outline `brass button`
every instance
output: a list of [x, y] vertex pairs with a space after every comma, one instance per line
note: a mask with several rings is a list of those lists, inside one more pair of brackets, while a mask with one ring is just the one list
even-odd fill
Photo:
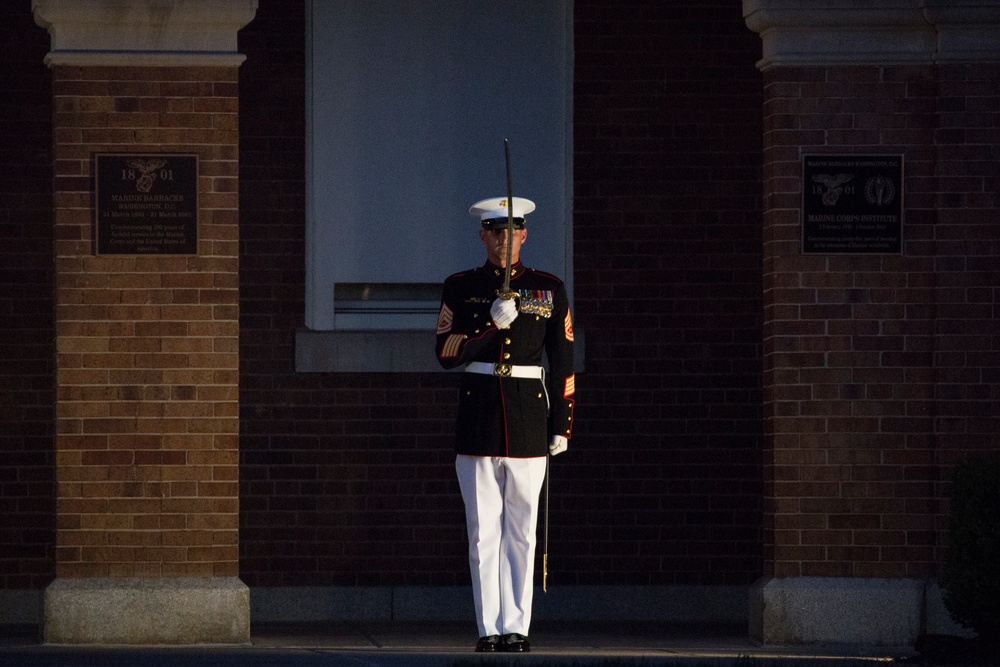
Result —
[[542, 393], [538, 393], [537, 396], [537, 398], [542, 398], [543, 394]]
[[505, 342], [504, 340], [505, 344], [511, 344], [511, 339], [507, 338], [506, 337]]
[[479, 331], [478, 329], [473, 332], [477, 334], [480, 333], [480, 329]]
[[511, 355], [509, 354], [511, 353], [505, 353], [503, 356], [504, 359], [509, 359]]

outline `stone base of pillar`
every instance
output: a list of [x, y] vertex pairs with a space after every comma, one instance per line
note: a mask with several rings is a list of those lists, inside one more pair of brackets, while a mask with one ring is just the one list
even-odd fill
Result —
[[117, 644], [121, 645], [178, 644], [245, 644], [250, 642], [250, 608], [248, 587], [235, 577], [213, 577], [209, 578], [115, 578], [55, 579], [44, 592], [43, 640], [55, 644]]
[[750, 590], [749, 608], [750, 614], [749, 628], [751, 637], [767, 645], [820, 644], [853, 644], [875, 646], [913, 646], [921, 634], [945, 634], [960, 635], [969, 633], [951, 619], [941, 600], [941, 592], [936, 583], [923, 580], [809, 577], [760, 579]]

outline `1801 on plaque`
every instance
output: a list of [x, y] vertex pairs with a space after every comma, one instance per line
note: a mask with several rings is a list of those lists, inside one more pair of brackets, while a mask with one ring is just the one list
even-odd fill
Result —
[[97, 254], [197, 254], [197, 187], [198, 157], [193, 154], [133, 154], [95, 153], [96, 207], [95, 213]]

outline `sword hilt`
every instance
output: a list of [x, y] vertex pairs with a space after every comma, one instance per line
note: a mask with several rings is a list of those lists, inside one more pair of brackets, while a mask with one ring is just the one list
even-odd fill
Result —
[[520, 297], [519, 293], [515, 291], [511, 290], [504, 290], [502, 289], [497, 291], [497, 296], [502, 299], [507, 300], [512, 300], [519, 301]]

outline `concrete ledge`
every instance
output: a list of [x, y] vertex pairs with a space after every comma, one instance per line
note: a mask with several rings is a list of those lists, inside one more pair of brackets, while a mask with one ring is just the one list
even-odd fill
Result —
[[762, 42], [762, 59], [756, 64], [762, 71], [775, 66], [811, 66], [929, 64], [940, 62], [1000, 62], [1000, 6], [990, 0], [959, 2], [952, 0], [881, 0], [876, 3], [851, 0], [742, 0], [744, 18], [748, 27], [760, 35]]
[[[251, 589], [251, 614], [254, 622], [360, 621], [367, 620], [405, 621], [416, 620], [469, 620], [474, 618], [471, 587], [417, 587], [279, 587], [257, 588]], [[657, 587], [635, 586], [556, 586], [544, 594], [539, 587], [535, 592], [533, 614], [535, 618], [548, 620], [709, 622], [714, 623], [746, 623], [748, 616], [748, 587], [732, 586], [673, 586]]]
[[[750, 636], [766, 644], [859, 644], [897, 646], [912, 645], [919, 634], [973, 637], [975, 633], [954, 623], [943, 604], [940, 588], [935, 581], [801, 578], [797, 579], [763, 579], [752, 587], [730, 586], [584, 586], [554, 587], [547, 595], [536, 589], [535, 618], [560, 621], [650, 621], [749, 624]], [[469, 587], [414, 587], [270, 587], [249, 589], [249, 607], [253, 622], [393, 621], [468, 620], [474, 617]], [[45, 594], [46, 618], [53, 614], [53, 623], [47, 630], [75, 636], [86, 632], [85, 623], [119, 624], [118, 617], [131, 614], [147, 625], [158, 626], [164, 583], [114, 582], [98, 579], [86, 586], [82, 581], [59, 580]], [[0, 625], [38, 625], [42, 623], [42, 590], [9, 590], [0, 592]], [[187, 616], [186, 623], [214, 622], [216, 634], [234, 625], [218, 624], [219, 618], [239, 617], [226, 606], [223, 612], [201, 600], [213, 596], [204, 590], [197, 593], [176, 593], [198, 609], [184, 609], [174, 616]], [[195, 631], [174, 628], [175, 643], [246, 643], [242, 638], [234, 641], [199, 638], [207, 628], [201, 626]], [[125, 610], [120, 600], [144, 595], [143, 590], [154, 592]], [[238, 592], [244, 586], [237, 580], [221, 580]], [[77, 640], [47, 638], [56, 643], [85, 643]], [[166, 643], [161, 626], [154, 643]], [[73, 605], [88, 605], [97, 609], [77, 610]], [[118, 583], [115, 593], [106, 589], [111, 583]], [[110, 642], [92, 637], [86, 643]], [[176, 582], [173, 590], [183, 589], [183, 582]]]
[[46, 65], [98, 66], [238, 67], [245, 58], [237, 53], [237, 32], [255, 17], [259, 0], [132, 0], [128, 3], [117, 0], [32, 0], [32, 9], [36, 23], [50, 32], [51, 51], [45, 58]]
[[250, 612], [249, 589], [236, 577], [172, 578], [161, 579], [127, 578], [57, 579], [44, 591], [43, 641], [58, 644], [245, 644], [250, 642]]
[[955, 0], [923, 0], [923, 11], [928, 20], [935, 25], [938, 37], [938, 48], [937, 61], [942, 62], [1000, 62], [1000, 6], [994, 0], [975, 0], [964, 2], [955, 2]]
[[89, 0], [83, 3], [76, 0], [32, 0], [31, 5], [36, 23], [50, 32], [52, 50], [57, 51], [82, 51], [237, 52], [237, 32], [255, 17], [259, 0], [202, 0], [195, 2], [184, 0]]
[[[761, 579], [752, 587], [750, 595], [750, 636], [765, 644], [774, 645], [807, 644], [857, 644], [873, 646], [913, 646], [920, 635], [928, 631], [932, 624], [927, 614], [927, 586], [924, 580], [802, 577], [803, 578]], [[946, 620], [939, 617], [933, 621], [934, 629], [946, 628]]]
[[0, 626], [37, 626], [41, 624], [43, 605], [43, 596], [41, 590], [27, 589], [0, 589]]
[[756, 64], [762, 71], [777, 65], [835, 65], [869, 63], [930, 63], [936, 47], [936, 33], [913, 0], [883, 0], [878, 3], [860, 3], [841, 0], [743, 0], [743, 13], [747, 26], [761, 36], [763, 58]]
[[246, 60], [243, 54], [227, 54], [186, 52], [182, 53], [148, 52], [70, 51], [50, 51], [43, 60], [44, 64], [49, 67], [64, 66], [95, 67], [206, 67], [237, 68]]
[[356, 621], [390, 619], [393, 606], [393, 590], [387, 587], [357, 588], [350, 587], [340, 588], [304, 586], [300, 587], [281, 587], [251, 588], [250, 593], [251, 615], [253, 622], [307, 622], [337, 620]]
[[975, 632], [958, 624], [951, 616], [944, 603], [942, 590], [936, 581], [932, 580], [927, 583], [925, 591], [925, 607], [924, 611], [926, 626], [923, 634], [932, 635], [939, 635], [956, 636], [969, 638], [977, 636]]
[[438, 363], [434, 354], [435, 331], [380, 330], [366, 331], [315, 331], [302, 329], [296, 332], [295, 351], [295, 370], [300, 373], [315, 372], [445, 372]]

